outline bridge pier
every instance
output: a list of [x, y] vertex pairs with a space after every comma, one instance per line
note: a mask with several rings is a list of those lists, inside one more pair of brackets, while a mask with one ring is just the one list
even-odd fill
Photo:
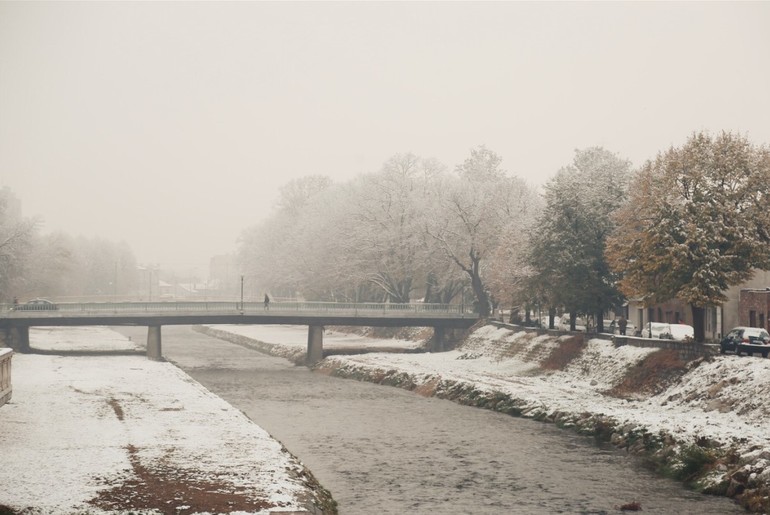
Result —
[[20, 353], [30, 353], [29, 326], [13, 326], [0, 329], [0, 339], [2, 344]]
[[442, 326], [434, 326], [434, 333], [433, 337], [431, 341], [430, 352], [443, 352], [445, 349], [445, 328]]
[[152, 360], [159, 361], [163, 361], [162, 352], [161, 325], [148, 325], [147, 350], [147, 358]]
[[311, 366], [317, 363], [323, 359], [323, 326], [315, 325], [310, 325], [308, 332], [308, 339], [306, 361], [307, 366]]

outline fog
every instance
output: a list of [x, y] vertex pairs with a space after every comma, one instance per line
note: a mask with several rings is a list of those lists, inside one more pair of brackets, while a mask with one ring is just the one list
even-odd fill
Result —
[[770, 69], [767, 64], [770, 47], [770, 3], [522, 3], [427, 3], [104, 2], [1, 2], [0, 7], [0, 186], [9, 186], [21, 200], [25, 216], [40, 216], [44, 232], [57, 230], [127, 242], [140, 260], [170, 267], [206, 265], [210, 256], [235, 251], [240, 232], [272, 211], [280, 187], [292, 178], [321, 173], [341, 182], [361, 173], [376, 171], [393, 154], [407, 152], [435, 158], [451, 168], [466, 159], [471, 148], [483, 144], [503, 157], [504, 168], [538, 186], [571, 161], [575, 149], [598, 145], [640, 164], [699, 130], [740, 132], [757, 144], [770, 143]]

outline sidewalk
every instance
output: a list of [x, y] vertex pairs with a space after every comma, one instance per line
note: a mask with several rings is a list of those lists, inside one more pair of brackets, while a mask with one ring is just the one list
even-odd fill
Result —
[[[253, 422], [170, 363], [151, 361], [141, 356], [81, 356], [25, 355], [16, 353], [13, 358], [13, 398], [0, 409], [0, 513], [3, 506], [19, 512], [50, 515], [80, 513], [160, 513], [164, 514], [227, 513], [255, 514], [322, 513], [319, 507], [333, 502], [301, 463]], [[133, 350], [138, 346], [106, 328], [51, 328], [32, 331], [33, 347], [61, 350]]]

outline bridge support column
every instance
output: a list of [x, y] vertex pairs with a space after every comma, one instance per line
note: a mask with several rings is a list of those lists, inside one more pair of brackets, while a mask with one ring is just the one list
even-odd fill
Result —
[[435, 326], [434, 329], [434, 333], [433, 337], [431, 341], [431, 345], [430, 352], [441, 352], [445, 350], [445, 328], [441, 326]]
[[20, 353], [30, 353], [29, 326], [13, 326], [0, 329], [0, 338], [2, 344]]
[[317, 363], [323, 359], [323, 326], [311, 325], [308, 331], [308, 340], [306, 360], [306, 365], [311, 366]]
[[152, 360], [163, 361], [162, 352], [161, 325], [153, 325], [148, 327], [147, 348], [147, 358]]

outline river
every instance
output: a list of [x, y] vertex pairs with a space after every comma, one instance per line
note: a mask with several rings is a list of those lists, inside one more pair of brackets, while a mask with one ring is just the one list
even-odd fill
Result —
[[[449, 401], [423, 397], [401, 389], [329, 377], [246, 348], [200, 334], [187, 327], [164, 326], [163, 331], [163, 354], [195, 379], [240, 410], [284, 444], [290, 452], [299, 458], [332, 494], [342, 515], [394, 514], [489, 514], [618, 513], [617, 507], [636, 500], [646, 514], [715, 514], [744, 513], [732, 500], [701, 495], [684, 489], [680, 484], [652, 475], [634, 458], [610, 448], [598, 448], [592, 440], [548, 424], [458, 405]], [[123, 328], [118, 330], [135, 339], [146, 339], [146, 328]]]

